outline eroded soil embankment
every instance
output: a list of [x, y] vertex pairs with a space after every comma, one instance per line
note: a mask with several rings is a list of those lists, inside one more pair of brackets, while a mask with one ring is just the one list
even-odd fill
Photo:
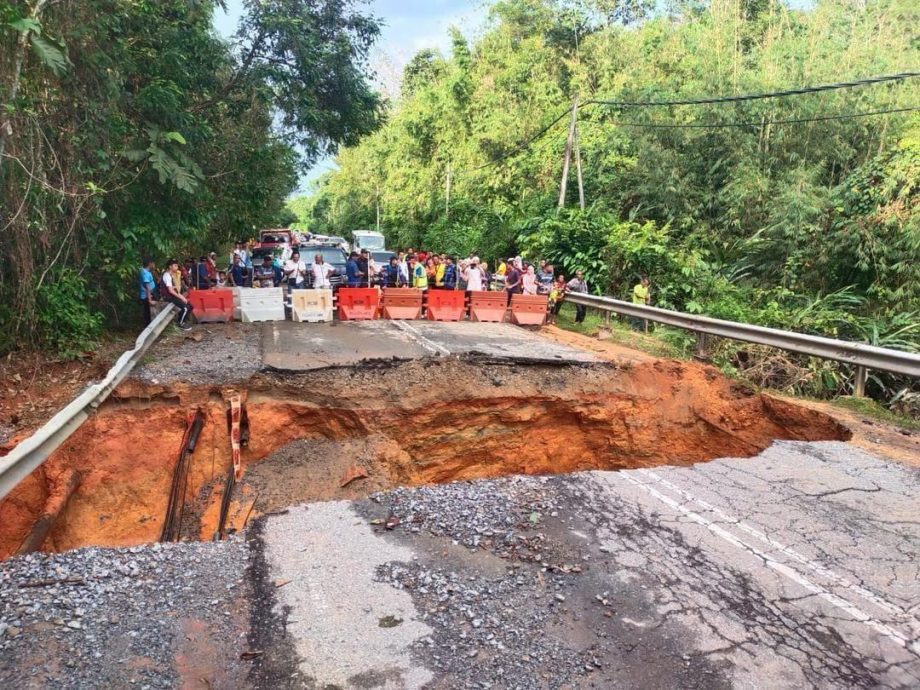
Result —
[[[560, 367], [495, 365], [486, 367], [455, 361], [409, 363], [380, 369], [338, 369], [293, 376], [261, 376], [246, 382], [250, 438], [242, 456], [248, 474], [237, 490], [230, 513], [230, 525], [240, 527], [247, 517], [300, 501], [355, 497], [398, 484], [410, 485], [520, 473], [533, 474], [694, 463], [719, 457], [755, 455], [776, 439], [847, 439], [850, 433], [826, 415], [736, 387], [712, 369], [694, 364], [657, 361], [619, 369], [608, 366]], [[45, 506], [54, 501], [65, 474], [77, 469], [83, 479], [44, 545], [46, 550], [63, 550], [84, 545], [129, 545], [155, 540], [160, 536], [174, 467], [189, 411], [200, 408], [207, 419], [189, 468], [185, 538], [211, 538], [217, 524], [223, 481], [231, 461], [225, 402], [220, 390], [179, 385], [151, 386], [129, 381], [58, 451], [0, 504], [0, 557], [14, 553]], [[367, 475], [342, 486], [348, 476]]]

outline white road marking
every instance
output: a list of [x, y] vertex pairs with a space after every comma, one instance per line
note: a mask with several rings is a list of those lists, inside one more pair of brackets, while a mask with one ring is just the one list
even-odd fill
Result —
[[853, 604], [810, 580], [794, 569], [773, 559], [769, 554], [726, 530], [705, 517], [691, 510], [672, 498], [654, 488], [632, 477], [628, 471], [618, 475], [694, 521], [706, 527], [709, 531], [731, 544], [760, 558], [766, 566], [783, 575], [848, 614], [854, 619], [872, 628], [898, 645], [920, 656], [920, 641], [909, 639], [904, 635], [864, 612]]
[[904, 609], [897, 605], [884, 599], [875, 593], [859, 585], [852, 583], [846, 578], [801, 554], [744, 522], [681, 488], [669, 481], [649, 470], [639, 470], [638, 472], [666, 486], [689, 501], [694, 502], [706, 510], [711, 511], [724, 521], [730, 523], [818, 574], [831, 580], [835, 585], [850, 591], [889, 613], [904, 620], [899, 621], [910, 627], [913, 633], [920, 635], [920, 622]]
[[424, 348], [443, 356], [448, 356], [451, 354], [449, 349], [427, 338], [411, 325], [404, 321], [391, 321], [396, 327], [400, 329], [410, 337], [418, 342]]

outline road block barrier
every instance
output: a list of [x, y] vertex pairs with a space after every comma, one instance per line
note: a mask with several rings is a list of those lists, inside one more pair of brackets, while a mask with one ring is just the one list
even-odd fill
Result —
[[409, 288], [384, 288], [382, 292], [382, 313], [384, 318], [396, 320], [407, 320], [420, 319], [423, 301], [423, 292], [417, 289]]
[[242, 322], [247, 323], [266, 321], [284, 321], [286, 318], [284, 306], [284, 290], [280, 288], [236, 288], [238, 292], [240, 316]]
[[548, 297], [545, 295], [533, 295], [513, 294], [511, 301], [511, 322], [520, 325], [542, 325], [545, 321], [548, 303]]
[[428, 289], [427, 294], [427, 319], [434, 321], [460, 321], [465, 317], [466, 295], [464, 291], [460, 290], [436, 289]]
[[187, 298], [193, 309], [193, 313], [198, 323], [223, 322], [230, 322], [233, 318], [233, 292], [229, 289], [215, 289], [213, 290], [190, 290]]
[[340, 288], [337, 293], [338, 309], [339, 320], [368, 320], [376, 318], [379, 304], [379, 293], [377, 288]]
[[507, 305], [507, 295], [503, 290], [490, 292], [480, 291], [474, 291], [470, 293], [470, 317], [472, 321], [483, 322], [504, 322]]
[[295, 290], [291, 291], [292, 301], [292, 314], [294, 322], [308, 322], [312, 323], [332, 321], [334, 312], [333, 293], [332, 289], [308, 289], [304, 290]]

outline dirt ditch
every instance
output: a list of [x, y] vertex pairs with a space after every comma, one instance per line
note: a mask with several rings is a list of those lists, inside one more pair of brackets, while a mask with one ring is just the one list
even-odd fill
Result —
[[663, 361], [639, 362], [623, 368], [610, 365], [558, 366], [477, 365], [454, 360], [413, 362], [385, 367], [340, 369], [288, 376], [260, 374], [233, 387], [158, 385], [130, 379], [47, 461], [0, 504], [0, 558], [14, 554], [49, 505], [59, 505], [76, 472], [81, 479], [44, 543], [43, 550], [58, 551], [86, 545], [123, 546], [158, 540], [162, 528], [172, 479], [189, 412], [200, 408], [206, 419], [189, 467], [182, 531], [183, 539], [212, 539], [217, 528], [224, 483], [231, 461], [225, 397], [229, 387], [246, 394], [250, 436], [242, 454], [245, 474], [234, 490], [227, 519], [228, 529], [238, 529], [252, 517], [303, 501], [355, 498], [396, 485], [414, 485], [507, 475], [561, 473], [594, 469], [612, 470], [669, 464], [685, 465], [728, 456], [754, 456], [776, 439], [847, 440], [850, 432], [826, 415], [738, 387], [712, 369], [695, 364]]

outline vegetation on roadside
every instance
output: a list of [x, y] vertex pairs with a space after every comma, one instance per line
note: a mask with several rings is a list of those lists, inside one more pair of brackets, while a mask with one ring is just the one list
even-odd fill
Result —
[[137, 313], [137, 273], [141, 256], [190, 256], [291, 217], [284, 204], [304, 166], [375, 129], [381, 114], [379, 100], [365, 77], [365, 56], [379, 29], [357, 0], [245, 0], [238, 34], [229, 42], [215, 35], [212, 15], [223, 0], [0, 0], [0, 337], [0, 353], [26, 345], [73, 356], [91, 348], [107, 319], [112, 324]]
[[[449, 57], [428, 49], [418, 53], [405, 68], [401, 94], [383, 127], [338, 155], [339, 168], [321, 180], [314, 194], [290, 204], [305, 228], [339, 234], [380, 221], [391, 246], [419, 246], [460, 253], [475, 251], [489, 259], [515, 253], [552, 260], [566, 275], [583, 268], [592, 291], [625, 298], [640, 272], [650, 273], [657, 306], [915, 351], [920, 349], [920, 116], [909, 112], [863, 117], [847, 116], [918, 106], [919, 79], [788, 97], [703, 105], [643, 108], [585, 105], [579, 109], [579, 139], [587, 208], [579, 210], [575, 171], [569, 175], [566, 210], [557, 209], [568, 117], [531, 141], [578, 97], [582, 100], [648, 101], [770, 91], [908, 71], [920, 64], [920, 45], [915, 41], [916, 7], [908, 0], [819, 0], [807, 9], [794, 9], [781, 2], [627, 3], [596, 0], [506, 0], [493, 3], [486, 31], [472, 43], [455, 30]], [[742, 371], [762, 386], [823, 397], [850, 393], [854, 379], [847, 366], [721, 342], [713, 355], [726, 370]], [[869, 394], [889, 402], [912, 384], [902, 378], [875, 374], [869, 381]], [[679, 349], [684, 335], [669, 336]]]

